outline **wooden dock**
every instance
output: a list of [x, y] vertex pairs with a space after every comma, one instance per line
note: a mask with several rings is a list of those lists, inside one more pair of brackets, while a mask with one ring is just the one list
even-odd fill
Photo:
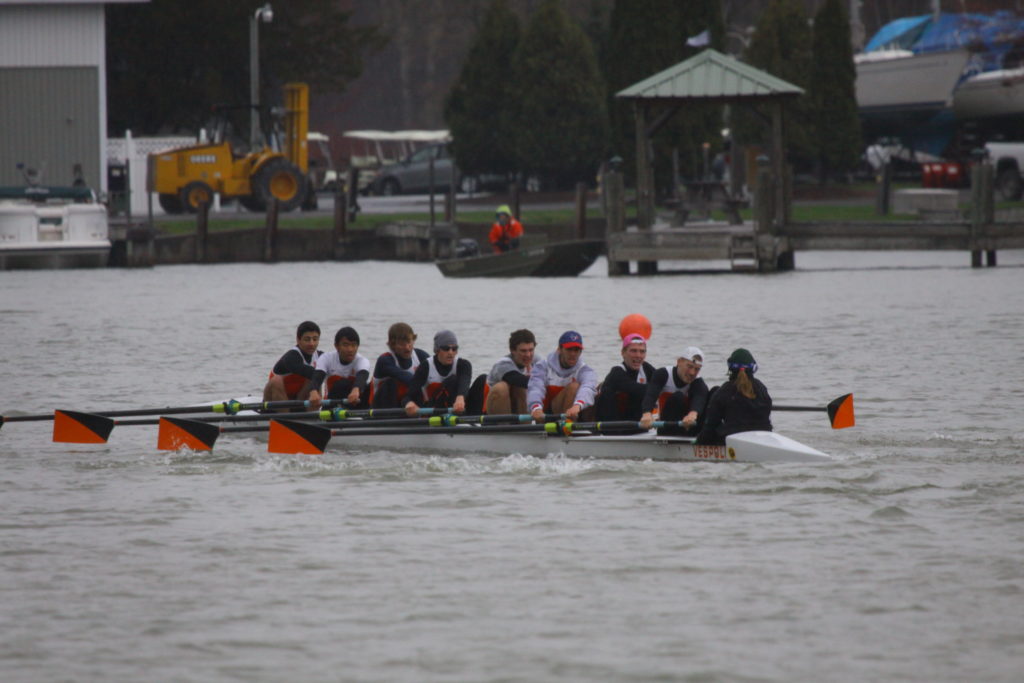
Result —
[[968, 215], [962, 218], [956, 211], [937, 218], [934, 213], [923, 212], [920, 220], [797, 222], [784, 219], [790, 214], [789, 207], [779, 213], [773, 205], [774, 189], [771, 179], [761, 176], [761, 190], [756, 193], [754, 219], [735, 225], [723, 223], [689, 223], [674, 225], [662, 221], [645, 229], [640, 226], [625, 227], [624, 208], [615, 204], [622, 196], [619, 177], [609, 177], [609, 202], [607, 234], [608, 273], [613, 276], [631, 274], [631, 263], [636, 263], [636, 274], [656, 274], [662, 261], [728, 261], [727, 271], [772, 272], [791, 270], [795, 265], [795, 252], [809, 250], [948, 250], [968, 252], [971, 266], [996, 266], [998, 250], [1024, 248], [1024, 211], [994, 212], [990, 166], [975, 167], [975, 181]]

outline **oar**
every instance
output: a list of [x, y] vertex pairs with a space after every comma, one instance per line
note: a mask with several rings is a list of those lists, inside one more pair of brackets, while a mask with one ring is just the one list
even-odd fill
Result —
[[[69, 411], [56, 411], [54, 418], [53, 441], [64, 443], [106, 443], [114, 426], [163, 425], [161, 419], [150, 418], [136, 419], [114, 419], [106, 415]], [[376, 426], [437, 426], [465, 424], [486, 424], [510, 422], [527, 422], [533, 420], [530, 415], [520, 414], [465, 416], [447, 415], [389, 420], [378, 418], [372, 420], [367, 417], [350, 421], [355, 424], [371, 422]], [[244, 422], [267, 421], [273, 418], [271, 414], [231, 415], [197, 416], [188, 419], [195, 422]], [[334, 419], [336, 411], [324, 410], [288, 414], [288, 418], [298, 420], [305, 418], [329, 421]], [[403, 409], [374, 410], [378, 416], [382, 413], [406, 415]], [[562, 419], [561, 415], [546, 415], [545, 419], [553, 420]], [[435, 410], [430, 408], [421, 408], [419, 412], [427, 414]]]
[[[243, 410], [276, 410], [296, 408], [310, 408], [310, 402], [297, 400], [243, 403], [232, 399], [221, 403], [187, 406], [176, 406], [161, 408], [148, 408], [107, 411], [91, 411], [79, 413], [115, 418], [121, 417], [155, 415], [159, 416], [168, 415], [198, 413], [219, 413], [231, 416]], [[39, 421], [56, 420], [58, 412], [73, 413], [77, 411], [65, 411], [57, 410], [52, 413], [29, 415], [0, 416], [0, 427], [7, 422]], [[341, 404], [341, 400], [329, 399], [321, 402], [321, 406], [331, 407]], [[405, 413], [400, 409], [396, 409], [395, 415]]]
[[811, 411], [818, 412], [823, 411], [827, 412], [833, 429], [839, 429], [851, 427], [855, 425], [853, 393], [849, 393], [839, 397], [830, 402], [827, 406], [808, 406], [772, 405], [772, 411]]
[[[56, 411], [54, 419], [53, 441], [65, 443], [106, 443], [114, 426], [160, 425], [160, 418], [124, 419], [115, 419], [102, 415], [72, 411]], [[190, 421], [211, 423], [220, 422], [239, 422], [270, 421], [272, 414], [233, 415], [203, 416], [193, 416]], [[299, 413], [289, 413], [289, 417], [296, 419], [319, 419], [322, 415], [322, 411], [312, 411]]]

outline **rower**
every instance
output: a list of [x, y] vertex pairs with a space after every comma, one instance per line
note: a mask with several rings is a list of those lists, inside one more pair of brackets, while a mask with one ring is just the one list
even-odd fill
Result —
[[638, 421], [643, 413], [642, 404], [647, 392], [649, 379], [655, 374], [655, 368], [646, 361], [647, 341], [640, 333], [630, 333], [623, 338], [621, 351], [622, 363], [613, 367], [608, 373], [602, 383], [596, 403], [596, 417], [598, 421], [627, 420]]
[[738, 347], [727, 359], [729, 379], [715, 391], [709, 402], [705, 421], [697, 439], [697, 444], [724, 444], [727, 435], [749, 431], [773, 431], [770, 417], [772, 400], [765, 385], [753, 376], [757, 370], [757, 364], [750, 351]]
[[434, 354], [419, 365], [408, 387], [407, 401], [404, 406], [407, 416], [415, 416], [421, 406], [436, 408], [451, 408], [454, 413], [463, 415], [466, 411], [468, 394], [472, 377], [472, 365], [468, 360], [458, 357], [458, 341], [456, 336], [451, 330], [441, 330], [434, 335]]
[[319, 387], [324, 390], [323, 395], [330, 399], [345, 400], [348, 407], [354, 409], [369, 409], [369, 392], [367, 391], [370, 372], [370, 361], [358, 353], [360, 338], [358, 332], [350, 326], [344, 326], [337, 331], [334, 344], [335, 350], [325, 353], [317, 360], [315, 373], [311, 379], [315, 389], [310, 392], [309, 399], [314, 409], [318, 407], [322, 396]]
[[430, 356], [421, 349], [413, 348], [417, 337], [410, 325], [403, 322], [392, 324], [388, 331], [388, 346], [389, 350], [379, 356], [374, 367], [372, 389], [372, 408], [396, 408], [404, 405], [409, 383], [418, 367]]
[[316, 361], [322, 354], [318, 347], [321, 331], [318, 325], [311, 321], [304, 321], [298, 327], [296, 333], [296, 345], [284, 353], [274, 366], [264, 388], [263, 401], [306, 400], [315, 386], [312, 380], [315, 370]]
[[659, 434], [694, 434], [697, 430], [698, 424], [705, 411], [709, 395], [709, 390], [704, 380], [698, 377], [703, 364], [704, 354], [698, 347], [690, 346], [683, 350], [674, 365], [657, 369], [650, 381], [642, 405], [641, 425], [649, 429], [655, 419], [654, 412], [658, 413], [658, 419], [665, 422], [683, 422], [682, 427], [674, 426], [666, 426], [659, 429]]
[[596, 376], [593, 370], [581, 360], [583, 346], [581, 334], [574, 331], [567, 331], [560, 336], [556, 351], [536, 362], [533, 367], [528, 384], [527, 399], [532, 417], [538, 422], [543, 421], [545, 412], [563, 414], [570, 420], [578, 420], [583, 410], [593, 406], [596, 390]]
[[523, 226], [512, 214], [510, 207], [506, 205], [502, 205], [496, 208], [496, 221], [492, 226], [489, 235], [489, 240], [495, 253], [502, 253], [514, 249], [518, 249], [523, 232]]
[[512, 332], [509, 338], [509, 353], [498, 360], [492, 367], [486, 378], [487, 386], [486, 408], [485, 412], [492, 415], [514, 413], [519, 414], [526, 413], [526, 395], [533, 362], [536, 343], [534, 334], [529, 329], [520, 329]]

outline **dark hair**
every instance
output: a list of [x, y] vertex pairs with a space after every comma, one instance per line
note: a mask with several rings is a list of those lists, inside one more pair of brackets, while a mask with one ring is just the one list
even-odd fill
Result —
[[399, 322], [391, 325], [388, 331], [388, 345], [399, 341], [415, 341], [417, 337], [412, 328], [409, 324], [403, 322]]
[[297, 327], [296, 338], [299, 339], [307, 332], [314, 332], [320, 335], [321, 331], [318, 325], [314, 322], [308, 320], [303, 322]]
[[531, 343], [536, 344], [536, 340], [534, 335], [529, 329], [520, 329], [511, 333], [509, 340], [509, 347], [510, 351], [514, 351], [519, 344], [526, 343]]
[[349, 326], [344, 326], [337, 331], [334, 342], [336, 346], [342, 339], [346, 339], [355, 343], [358, 345], [360, 342], [360, 338], [357, 331], [353, 328]]

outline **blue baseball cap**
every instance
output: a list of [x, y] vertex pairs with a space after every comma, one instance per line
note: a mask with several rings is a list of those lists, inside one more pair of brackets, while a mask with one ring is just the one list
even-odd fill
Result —
[[583, 348], [582, 337], [578, 332], [572, 331], [571, 330], [563, 333], [559, 339], [559, 347], [564, 348]]

